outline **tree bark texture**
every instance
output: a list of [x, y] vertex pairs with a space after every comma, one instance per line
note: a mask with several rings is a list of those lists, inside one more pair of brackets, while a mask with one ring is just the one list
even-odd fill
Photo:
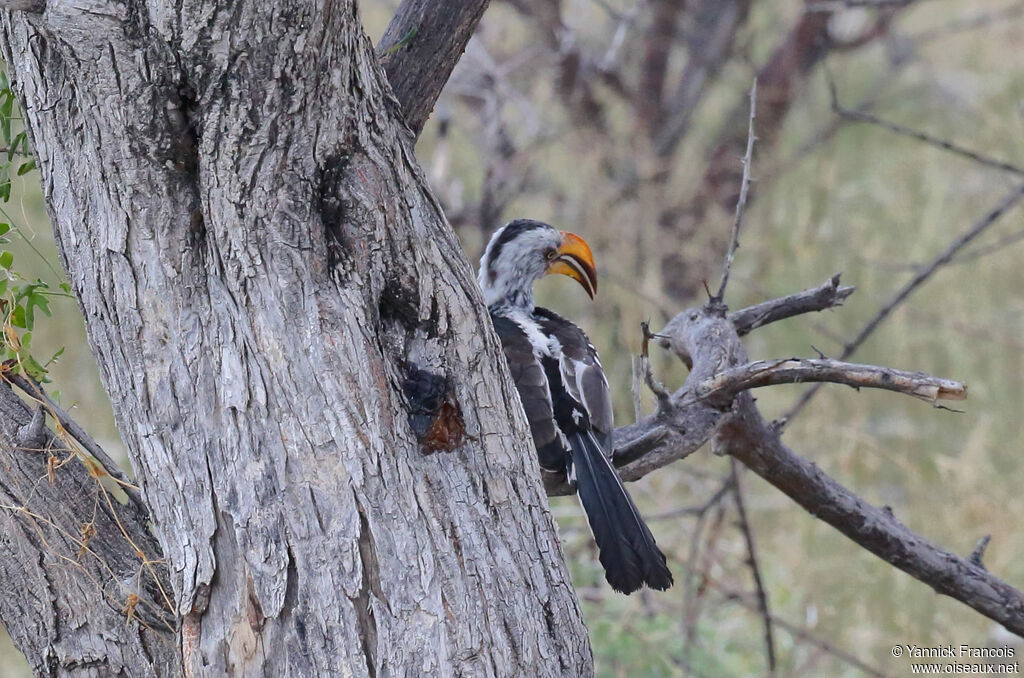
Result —
[[432, 0], [404, 0], [381, 38], [377, 51], [403, 112], [403, 118], [414, 135], [418, 136], [430, 114], [444, 85], [448, 80], [489, 3], [489, 0], [446, 0], [443, 4]]
[[[157, 542], [146, 528], [147, 515], [132, 503], [121, 504], [90, 475], [87, 466], [74, 460], [66, 463], [75, 454], [45, 426], [44, 410], [31, 411], [6, 383], [0, 382], [0, 493], [0, 579], [5, 587], [0, 599], [0, 615], [37, 676], [117, 676], [132, 677], [172, 675], [179, 670], [174, 617], [167, 612], [162, 591], [170, 591]], [[134, 599], [133, 613], [140, 623], [126, 624], [124, 608]], [[142, 566], [133, 545], [156, 562]]]
[[[435, 676], [589, 675], [592, 671], [588, 641], [541, 486], [528, 432], [471, 271], [412, 154], [410, 137], [351, 0], [287, 3], [49, 1], [44, 14], [0, 14], [4, 54], [22, 100], [61, 254], [170, 571], [184, 676]], [[439, 387], [456, 431], [431, 455], [410, 413], [419, 407], [408, 387], [425, 374]]]

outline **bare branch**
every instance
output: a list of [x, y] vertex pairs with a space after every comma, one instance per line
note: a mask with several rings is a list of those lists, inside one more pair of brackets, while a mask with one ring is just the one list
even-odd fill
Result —
[[651, 20], [646, 30], [644, 56], [641, 64], [639, 82], [636, 92], [635, 107], [639, 120], [652, 132], [659, 127], [664, 115], [663, 97], [666, 74], [676, 32], [677, 19], [684, 4], [684, 0], [653, 0], [651, 11]]
[[750, 182], [750, 171], [754, 142], [756, 138], [754, 131], [754, 123], [756, 112], [757, 82], [755, 78], [749, 94], [750, 106], [746, 152], [742, 159], [743, 171], [739, 195], [737, 200], [731, 241], [727, 252], [722, 274], [720, 285], [712, 301], [718, 303], [722, 302], [736, 251], [739, 246], [739, 235]]
[[[774, 625], [787, 631], [791, 636], [816, 647], [867, 674], [876, 678], [887, 678], [887, 674], [873, 667], [866, 664], [848, 652], [820, 638], [806, 629], [773, 614], [771, 618]], [[758, 611], [757, 603], [748, 601], [744, 595], [738, 592], [729, 590], [714, 581], [709, 581], [709, 585], [722, 593], [726, 600], [733, 601], [754, 612]]]
[[717, 449], [731, 455], [786, 494], [813, 515], [830, 524], [854, 542], [935, 589], [962, 602], [1017, 633], [1024, 633], [1024, 594], [973, 563], [942, 548], [902, 525], [888, 509], [874, 507], [835, 481], [814, 464], [796, 454], [781, 442], [778, 429], [762, 418], [748, 392], [741, 392], [732, 402], [712, 404], [693, 397], [694, 386], [749, 361], [731, 322], [717, 308], [707, 307], [682, 311], [658, 334], [664, 344], [679, 356], [692, 360], [692, 371], [681, 389], [672, 395], [672, 408], [668, 412], [616, 430], [615, 441], [619, 451], [635, 446], [628, 457], [615, 456], [623, 478], [629, 481], [693, 452], [711, 435]]
[[801, 314], [821, 311], [841, 305], [855, 291], [856, 287], [839, 285], [841, 275], [837, 274], [821, 285], [798, 293], [745, 308], [730, 314], [729, 318], [735, 327], [738, 334], [742, 336], [764, 325]]
[[403, 0], [377, 47], [377, 52], [402, 111], [407, 125], [415, 136], [419, 135], [439, 96], [488, 5], [490, 0], [457, 0], [441, 3], [430, 0]]
[[872, 506], [827, 475], [820, 468], [793, 452], [781, 442], [777, 431], [760, 417], [749, 393], [737, 397], [735, 413], [718, 431], [719, 447], [741, 461], [816, 517], [831, 525], [856, 543], [882, 559], [932, 587], [938, 592], [956, 599], [1018, 634], [1024, 634], [1024, 594], [976, 565], [940, 547], [914, 532], [898, 521], [889, 509]]
[[756, 591], [759, 612], [763, 620], [769, 677], [774, 677], [776, 670], [775, 646], [772, 625], [773, 621], [769, 608], [767, 593], [763, 583], [753, 535], [747, 516], [738, 466], [738, 462], [733, 457], [730, 461], [730, 475], [733, 493], [738, 513], [738, 524], [746, 545], [748, 556], [747, 563], [750, 568]]
[[658, 401], [658, 410], [662, 411], [669, 406], [671, 397], [665, 386], [655, 379], [650, 365], [649, 356], [649, 340], [655, 337], [650, 331], [648, 322], [644, 320], [641, 324], [643, 336], [641, 355], [641, 362], [643, 370], [643, 375], [645, 383], [650, 390], [654, 393]]
[[41, 405], [40, 411], [47, 411], [69, 435], [83, 447], [87, 453], [96, 459], [107, 474], [118, 481], [121, 488], [140, 509], [145, 510], [146, 506], [137, 488], [107, 453], [81, 426], [46, 393], [41, 384], [23, 374], [6, 374], [2, 376], [18, 387], [29, 397]]
[[744, 390], [772, 385], [809, 382], [824, 382], [842, 384], [856, 388], [877, 388], [905, 394], [933, 403], [939, 400], [962, 400], [967, 398], [967, 388], [960, 382], [938, 378], [919, 372], [907, 372], [886, 367], [849, 363], [828, 359], [789, 358], [757, 361], [722, 371], [697, 385], [694, 390], [695, 397], [708, 400], [728, 401]]
[[[917, 273], [912, 279], [893, 295], [865, 325], [853, 340], [845, 346], [840, 359], [849, 358], [891, 313], [936, 272], [952, 261], [959, 251], [983, 233], [1024, 197], [1024, 184], [1017, 187], [931, 261], [929, 265]], [[790, 420], [800, 412], [814, 396], [821, 385], [817, 385], [807, 390], [784, 416], [786, 420]]]
[[844, 107], [839, 103], [835, 84], [829, 75], [829, 83], [832, 106], [833, 110], [840, 118], [870, 124], [881, 127], [895, 134], [915, 139], [929, 145], [968, 159], [983, 166], [1020, 176], [1024, 176], [1024, 168], [1007, 162], [994, 159], [980, 153], [957, 144], [914, 129], [901, 124], [892, 122], [874, 114], [861, 109], [852, 109]]

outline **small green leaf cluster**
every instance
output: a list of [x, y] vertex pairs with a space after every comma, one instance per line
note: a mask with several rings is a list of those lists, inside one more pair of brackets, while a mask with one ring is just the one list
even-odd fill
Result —
[[0, 157], [0, 201], [6, 202], [10, 200], [12, 184], [12, 171], [18, 176], [22, 176], [35, 169], [36, 164], [30, 150], [26, 133], [23, 127], [15, 132], [15, 122], [20, 120], [15, 96], [10, 86], [6, 72], [0, 71], [0, 142], [2, 146]]
[[[16, 372], [23, 371], [39, 382], [48, 382], [47, 368], [63, 354], [63, 347], [43, 363], [31, 354], [32, 338], [38, 311], [47, 317], [51, 316], [50, 299], [55, 296], [70, 297], [71, 287], [65, 282], [59, 282], [59, 292], [51, 289], [50, 284], [39, 278], [30, 280], [19, 274], [15, 266], [15, 253], [6, 247], [11, 244], [10, 236], [22, 233], [11, 221], [5, 209], [0, 205], [0, 213], [9, 220], [0, 222], [0, 357], [4, 361], [1, 369]], [[0, 203], [10, 202], [12, 171], [17, 176], [22, 176], [36, 168], [23, 126], [19, 124], [20, 116], [15, 97], [5, 72], [0, 71], [0, 139], [4, 145], [0, 155]]]

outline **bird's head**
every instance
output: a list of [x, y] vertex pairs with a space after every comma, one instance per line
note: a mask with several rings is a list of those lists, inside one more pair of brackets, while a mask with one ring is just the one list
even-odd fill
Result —
[[548, 274], [564, 274], [577, 281], [592, 299], [597, 292], [596, 272], [591, 251], [586, 242], [576, 234], [560, 231], [543, 222], [521, 219], [509, 223], [494, 233], [481, 260], [478, 280], [488, 306], [505, 305], [533, 310], [533, 282]]

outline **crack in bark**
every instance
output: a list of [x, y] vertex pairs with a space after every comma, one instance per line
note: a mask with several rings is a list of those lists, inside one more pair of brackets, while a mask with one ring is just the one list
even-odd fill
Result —
[[376, 678], [377, 634], [376, 622], [370, 603], [371, 594], [380, 595], [379, 580], [376, 579], [379, 566], [368, 520], [356, 498], [360, 523], [358, 547], [361, 566], [362, 582], [360, 589], [356, 596], [350, 598], [355, 611], [357, 623], [360, 630], [359, 634], [368, 673], [371, 678]]

